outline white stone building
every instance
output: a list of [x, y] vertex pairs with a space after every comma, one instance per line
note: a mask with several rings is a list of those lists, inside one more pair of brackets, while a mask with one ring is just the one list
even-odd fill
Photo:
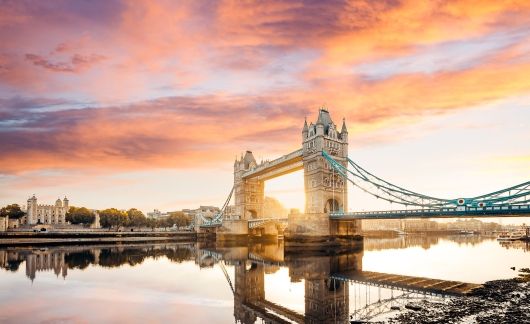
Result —
[[9, 220], [7, 216], [5, 217], [0, 216], [0, 232], [2, 232], [7, 231], [9, 222], [7, 221]]
[[68, 211], [69, 207], [69, 200], [65, 197], [62, 202], [60, 199], [56, 199], [55, 205], [37, 205], [37, 199], [34, 195], [28, 199], [27, 204], [27, 214], [25, 217], [26, 221], [24, 222], [29, 225], [39, 224], [46, 224], [59, 225], [66, 224], [65, 216]]
[[160, 210], [156, 209], [155, 208], [153, 212], [149, 212], [145, 215], [149, 218], [156, 219], [164, 218], [169, 216], [169, 213], [165, 212], [161, 212]]

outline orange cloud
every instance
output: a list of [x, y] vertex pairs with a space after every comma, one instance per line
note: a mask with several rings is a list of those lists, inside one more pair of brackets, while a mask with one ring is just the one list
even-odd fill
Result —
[[[213, 164], [220, 160], [232, 159], [235, 152], [239, 152], [250, 139], [257, 145], [279, 139], [295, 139], [299, 134], [300, 120], [298, 116], [303, 115], [306, 109], [278, 102], [273, 98], [229, 98], [209, 96], [202, 98], [170, 98], [140, 103], [132, 106], [65, 110], [37, 113], [33, 118], [15, 126], [3, 134], [3, 140], [0, 146], [2, 151], [17, 151], [16, 155], [1, 155], [2, 172], [15, 172], [51, 168], [75, 168], [81, 166], [89, 168], [128, 169], [151, 167], [188, 167]], [[259, 105], [271, 105], [273, 109], [260, 111]], [[284, 148], [291, 140], [276, 145]], [[7, 114], [4, 119], [18, 118]], [[32, 113], [30, 109], [20, 114]], [[261, 138], [255, 134], [269, 135]]]
[[[427, 114], [438, 114], [530, 92], [530, 49], [527, 45], [530, 9], [528, 1], [484, 1], [479, 4], [465, 0], [449, 2], [377, 1], [288, 2], [280, 1], [221, 1], [217, 3], [149, 1], [130, 2], [110, 1], [90, 5], [74, 2], [70, 6], [44, 2], [30, 6], [23, 3], [10, 3], [0, 8], [0, 37], [5, 40], [0, 46], [0, 97], [7, 101], [0, 101], [1, 151], [17, 150], [18, 155], [0, 155], [0, 171], [9, 173], [50, 168], [105, 168], [188, 167], [228, 160], [247, 146], [278, 153], [298, 146], [302, 118], [326, 102], [337, 123], [344, 115], [357, 131], [368, 131], [396, 120], [409, 122]], [[439, 68], [422, 72], [416, 57], [430, 58], [441, 44], [452, 42], [464, 48], [471, 39], [488, 41], [488, 37], [525, 34], [502, 47], [478, 53], [471, 63], [451, 69]], [[381, 63], [386, 59], [408, 57], [415, 68], [411, 71], [397, 69], [380, 78], [368, 78], [358, 71], [361, 64]], [[8, 99], [17, 98], [74, 98], [72, 105], [63, 102], [58, 109], [50, 100], [21, 108]], [[79, 102], [90, 102], [81, 108]]]

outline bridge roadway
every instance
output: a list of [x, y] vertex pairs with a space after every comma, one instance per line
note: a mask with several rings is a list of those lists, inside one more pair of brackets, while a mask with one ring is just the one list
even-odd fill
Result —
[[268, 223], [278, 223], [287, 224], [288, 220], [288, 218], [263, 218], [259, 219], [254, 219], [248, 220], [248, 228], [250, 229], [257, 228], [264, 225]]
[[530, 217], [530, 205], [506, 205], [504, 206], [470, 207], [464, 206], [433, 209], [414, 209], [382, 211], [342, 212], [336, 212], [330, 213], [330, 219], [337, 220], [373, 219], [394, 219], [417, 218], [444, 218], [467, 217], [518, 217]]

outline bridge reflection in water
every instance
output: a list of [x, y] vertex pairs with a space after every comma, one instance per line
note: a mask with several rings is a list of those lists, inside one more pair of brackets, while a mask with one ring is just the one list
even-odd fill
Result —
[[[234, 320], [241, 323], [253, 323], [260, 319], [267, 323], [343, 323], [352, 320], [369, 320], [388, 312], [395, 306], [402, 307], [409, 302], [418, 300], [464, 294], [479, 285], [458, 282], [364, 271], [362, 266], [363, 250], [344, 250], [333, 253], [315, 253], [311, 255], [297, 254], [284, 254], [283, 244], [260, 244], [249, 246], [222, 247], [218, 245], [184, 244], [169, 244], [133, 244], [125, 246], [61, 246], [42, 248], [14, 248], [0, 249], [0, 267], [16, 272], [24, 261], [26, 276], [33, 281], [40, 271], [52, 271], [58, 276], [66, 277], [69, 269], [84, 269], [93, 265], [104, 267], [117, 267], [123, 264], [134, 265], [141, 263], [148, 258], [157, 258], [163, 256], [174, 262], [193, 262], [200, 267], [219, 268], [219, 272], [223, 272], [227, 281], [226, 290], [230, 289], [234, 299]], [[267, 299], [265, 277], [275, 273], [281, 269], [287, 270], [291, 283], [303, 283], [304, 297], [304, 309], [291, 309], [285, 305]], [[381, 241], [382, 247], [377, 246], [377, 240], [367, 245], [369, 249], [387, 248], [391, 246], [398, 247], [404, 242], [392, 241]], [[426, 244], [437, 244], [430, 241]], [[272, 290], [278, 287], [267, 287]]]

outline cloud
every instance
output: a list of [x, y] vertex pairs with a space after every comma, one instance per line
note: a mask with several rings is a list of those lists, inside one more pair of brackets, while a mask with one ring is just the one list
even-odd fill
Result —
[[0, 157], [1, 172], [8, 173], [50, 168], [97, 168], [120, 169], [199, 166], [229, 159], [246, 146], [282, 153], [300, 144], [299, 132], [304, 116], [313, 117], [317, 107], [326, 103], [336, 122], [345, 116], [353, 132], [369, 132], [395, 121], [411, 123], [425, 116], [450, 112], [529, 92], [530, 50], [528, 46], [530, 5], [527, 1], [483, 1], [479, 7], [472, 1], [441, 2], [393, 1], [266, 1], [172, 2], [147, 0], [131, 2], [111, 1], [89, 5], [81, 1], [40, 2], [32, 5], [24, 2], [8, 2], [0, 10], [0, 66], [0, 130], [2, 137], [0, 149], [19, 152], [17, 156], [5, 155]]
[[[1, 172], [6, 173], [27, 171], [45, 168], [75, 168], [140, 169], [148, 167], [191, 167], [214, 164], [223, 159], [232, 158], [233, 154], [240, 151], [242, 143], [272, 143], [277, 137], [270, 138], [261, 134], [282, 132], [287, 127], [292, 128], [292, 140], [299, 135], [299, 116], [307, 112], [307, 108], [287, 103], [278, 103], [275, 98], [261, 97], [237, 98], [215, 96], [193, 98], [174, 97], [148, 101], [126, 106], [44, 111], [33, 112], [29, 119], [23, 114], [10, 116], [20, 122], [2, 127], [1, 134], [3, 139], [0, 148], [3, 152], [17, 152], [16, 156], [9, 154], [0, 156]], [[34, 102], [30, 104], [13, 100], [21, 106], [41, 106]], [[275, 147], [282, 147], [287, 143], [277, 142]]]
[[70, 58], [69, 62], [53, 62], [41, 56], [33, 54], [26, 54], [25, 56], [26, 60], [31, 61], [34, 65], [39, 66], [51, 71], [56, 72], [68, 72], [77, 73], [81, 71], [85, 70], [98, 63], [106, 59], [103, 55], [92, 54], [88, 55], [75, 54]]

